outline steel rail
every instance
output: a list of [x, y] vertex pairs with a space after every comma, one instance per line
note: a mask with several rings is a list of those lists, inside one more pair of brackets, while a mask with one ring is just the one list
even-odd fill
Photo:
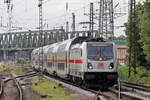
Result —
[[32, 73], [20, 75], [14, 78], [19, 78], [31, 76], [37, 75], [37, 73], [35, 72]]
[[23, 92], [21, 87], [18, 81], [16, 80], [15, 80], [17, 87], [17, 88], [19, 92], [19, 100], [23, 100]]
[[121, 85], [124, 86], [129, 87], [135, 89], [141, 90], [146, 92], [150, 92], [150, 86], [139, 84], [131, 82], [129, 82], [121, 81]]
[[[56, 80], [58, 80], [58, 81], [64, 82], [64, 83], [77, 87], [77, 88], [83, 89], [83, 90], [90, 92], [96, 95], [98, 98], [99, 96], [104, 96], [106, 98], [110, 100], [116, 100], [116, 98], [109, 95], [107, 93], [104, 93], [100, 91], [96, 91], [96, 90], [90, 89], [85, 87], [86, 86], [79, 85], [57, 77], [57, 78], [55, 76], [52, 76], [52, 75], [46, 75], [47, 76]], [[112, 92], [114, 94], [114, 93]], [[45, 75], [45, 74], [44, 74]]]
[[3, 83], [2, 79], [1, 81], [0, 79], [0, 98], [1, 98], [4, 90]]
[[[129, 98], [131, 100], [144, 100], [142, 98], [134, 96], [135, 95], [129, 95], [125, 93], [120, 92], [120, 98]], [[119, 91], [109, 88], [109, 90], [118, 96], [119, 92]]]
[[23, 92], [20, 84], [18, 80], [14, 77], [13, 73], [11, 73], [12, 77], [12, 80], [15, 82], [17, 90], [18, 90], [19, 96], [19, 100], [23, 100]]
[[[87, 88], [83, 86], [81, 86], [77, 84], [75, 84], [66, 80], [62, 79], [57, 77], [57, 78], [54, 76], [47, 74], [49, 75], [43, 74], [43, 77], [45, 75], [56, 80], [61, 81], [70, 85], [73, 85], [74, 86], [82, 89], [90, 92], [95, 94], [96, 95], [100, 96], [104, 96], [105, 98], [110, 99], [118, 100], [118, 96], [119, 92], [118, 90], [112, 89], [109, 88], [108, 94], [107, 92], [104, 92], [98, 91], [91, 89]], [[142, 98], [134, 96], [135, 95], [129, 95], [125, 93], [120, 92], [121, 98], [128, 98], [132, 100], [144, 100]], [[130, 84], [134, 85], [132, 84], [136, 85], [135, 84], [138, 86], [142, 86], [146, 88], [148, 88], [146, 87], [150, 88], [149, 86], [142, 85], [138, 84], [138, 85], [135, 83], [130, 83]], [[113, 97], [109, 95], [109, 92], [115, 95], [117, 96], [115, 97]], [[121, 81], [121, 86], [124, 82], [125, 85], [125, 83], [129, 83], [129, 82], [125, 82]]]
[[[95, 91], [97, 90], [90, 89], [83, 86], [81, 86], [77, 84], [72, 83], [63, 79], [57, 78], [51, 75], [48, 75], [48, 77], [53, 78], [53, 79], [61, 81], [70, 85], [72, 85], [76, 87], [80, 88], [86, 91], [88, 91], [95, 94], [95, 95], [102, 96], [110, 100], [113, 99], [114, 100], [118, 100], [118, 96], [119, 92], [118, 90], [112, 89], [109, 88], [109, 91], [107, 92]], [[134, 95], [129, 95], [125, 93], [121, 92], [120, 91], [121, 98], [127, 98], [131, 100], [144, 100], [142, 98]], [[112, 95], [115, 95], [117, 97], [112, 97]]]

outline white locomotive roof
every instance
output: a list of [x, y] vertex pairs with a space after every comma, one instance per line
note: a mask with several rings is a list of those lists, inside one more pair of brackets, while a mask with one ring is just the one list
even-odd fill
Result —
[[38, 53], [42, 52], [42, 48], [44, 53], [51, 52], [55, 53], [54, 52], [56, 53], [57, 52], [67, 51], [72, 47], [70, 46], [74, 45], [78, 46], [75, 44], [80, 44], [81, 43], [86, 39], [88, 38], [86, 37], [79, 37], [75, 38], [67, 40], [60, 42], [45, 46], [43, 48], [41, 47], [34, 50], [32, 51], [34, 52], [38, 52]]
[[58, 43], [53, 43], [55, 44], [51, 44], [48, 49], [48, 52], [53, 52], [54, 50], [54, 48], [56, 48]]
[[33, 54], [39, 53], [38, 52], [39, 49], [37, 48], [33, 50], [32, 53]]
[[49, 49], [50, 45], [46, 45], [48, 46], [45, 46], [41, 49], [43, 49], [43, 53], [47, 53]]
[[[49, 47], [49, 52], [53, 52], [53, 53], [65, 51], [69, 50], [71, 43], [75, 38], [74, 38], [72, 39], [71, 39], [60, 42], [52, 44], [50, 48]], [[63, 49], [58, 49], [61, 48]], [[64, 49], [63, 47], [64, 45]], [[53, 48], [53, 49], [52, 50], [52, 48]]]
[[80, 48], [81, 44], [80, 45], [79, 43], [74, 45], [70, 48], [72, 49], [76, 48]]

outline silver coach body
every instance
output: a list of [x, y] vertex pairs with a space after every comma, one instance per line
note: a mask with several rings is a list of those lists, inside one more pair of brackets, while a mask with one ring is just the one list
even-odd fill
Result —
[[[69, 76], [74, 76], [80, 78], [84, 80], [84, 74], [88, 72], [88, 73], [93, 72], [97, 73], [98, 72], [117, 72], [117, 51], [114, 43], [110, 42], [89, 42], [73, 43], [79, 38], [74, 38], [72, 39], [71, 39], [61, 42], [46, 46], [43, 47], [44, 51], [43, 50], [44, 56], [44, 72], [45, 70], [49, 73], [52, 74], [56, 74], [60, 77], [65, 78], [67, 78], [69, 74]], [[95, 44], [93, 45], [104, 44], [102, 45], [108, 44], [112, 45], [113, 51], [113, 58], [109, 60], [94, 60], [88, 59], [88, 49], [87, 49], [89, 44]], [[40, 68], [40, 66], [38, 62], [35, 61], [39, 59], [39, 54], [41, 53], [41, 49], [39, 48], [32, 51], [32, 67], [35, 67], [36, 69]], [[111, 63], [113, 63], [113, 67], [111, 70], [109, 67]], [[92, 66], [92, 69], [88, 68], [89, 66], [89, 62]], [[101, 65], [102, 67], [99, 66]]]

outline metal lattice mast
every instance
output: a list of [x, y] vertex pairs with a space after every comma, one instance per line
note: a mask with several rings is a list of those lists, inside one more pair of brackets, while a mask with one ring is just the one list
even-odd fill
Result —
[[[137, 19], [136, 14], [136, 0], [133, 0], [133, 23], [132, 21], [133, 25], [133, 33], [134, 37], [133, 40], [134, 38], [134, 43], [133, 50], [136, 51], [137, 43], [136, 44], [137, 39], [136, 30], [136, 23]], [[134, 57], [133, 65], [134, 69], [134, 75], [136, 73], [137, 59], [137, 55], [135, 51], [133, 55], [135, 56]]]
[[[73, 38], [75, 34], [75, 13], [72, 13], [72, 31], [71, 38]], [[80, 34], [77, 34], [77, 38], [79, 35]]]
[[102, 37], [102, 32], [103, 34], [101, 27], [102, 29], [102, 11], [103, 7], [102, 9], [103, 2], [102, 1], [104, 0], [100, 0], [99, 5], [99, 24], [98, 33], [96, 37]]
[[129, 9], [130, 13], [129, 15], [130, 21], [130, 29], [131, 31], [129, 41], [130, 41], [129, 52], [129, 74], [128, 72], [130, 78], [131, 67], [133, 65], [131, 64], [132, 58], [131, 60], [132, 56], [132, 52], [134, 51], [133, 56], [133, 62], [134, 72], [136, 72], [136, 57], [137, 59], [136, 55], [136, 51], [135, 53], [136, 47], [136, 42], [135, 44], [136, 38], [136, 0], [130, 0], [130, 11]]
[[12, 15], [13, 5], [12, 0], [4, 0], [4, 3], [7, 4], [7, 9], [8, 17], [8, 21], [7, 25], [8, 29], [7, 30], [9, 34], [11, 32], [12, 24]]
[[88, 36], [93, 37], [94, 24], [94, 10], [93, 3], [90, 3], [90, 20], [89, 29], [90, 35]]
[[[40, 63], [42, 68], [43, 68], [44, 64], [43, 66], [43, 57], [44, 59], [43, 48], [44, 44], [43, 41], [44, 43], [43, 38], [43, 15], [42, 8], [43, 0], [39, 0], [39, 5], [38, 3], [39, 11], [39, 35], [40, 39], [39, 37], [40, 47], [41, 47], [40, 50], [41, 53], [39, 55], [39, 62], [42, 62]], [[40, 59], [41, 57], [42, 59]]]
[[[42, 9], [42, 1], [44, 0], [39, 0], [39, 6], [38, 4], [39, 10], [39, 33], [42, 34], [43, 28], [43, 17], [42, 12], [43, 14]], [[41, 46], [42, 46], [42, 45], [41, 44]]]
[[[7, 4], [7, 11], [8, 17], [7, 28], [7, 32], [10, 33], [11, 32], [12, 24], [12, 15], [13, 5], [13, 1], [11, 0], [4, 0], [4, 3]], [[8, 52], [6, 51], [2, 52], [4, 53], [3, 58], [4, 56], [4, 61], [7, 61], [8, 59]], [[6, 45], [7, 45], [7, 44], [6, 43]]]
[[74, 33], [75, 31], [75, 15], [76, 14], [72, 13], [73, 20], [72, 27]]
[[113, 14], [114, 16], [113, 12], [114, 14], [113, 7], [113, 0], [100, 0], [99, 5], [99, 29], [98, 29], [99, 31], [97, 37], [102, 37], [107, 39], [111, 39], [109, 38], [113, 39], [114, 35], [114, 18]]
[[109, 5], [110, 9], [110, 25], [111, 35], [111, 39], [114, 40], [114, 13], [113, 4], [113, 0], [110, 1], [110, 7]]

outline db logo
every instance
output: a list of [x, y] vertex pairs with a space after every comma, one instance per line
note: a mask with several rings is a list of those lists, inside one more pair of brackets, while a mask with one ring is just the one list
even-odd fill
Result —
[[98, 63], [98, 67], [103, 67], [104, 65], [104, 63]]

